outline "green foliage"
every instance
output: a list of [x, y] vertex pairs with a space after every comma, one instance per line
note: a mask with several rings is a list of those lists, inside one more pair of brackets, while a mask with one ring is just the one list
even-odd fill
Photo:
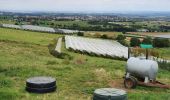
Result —
[[170, 40], [168, 39], [159, 38], [155, 38], [153, 41], [154, 48], [155, 47], [162, 47], [160, 48], [165, 47], [170, 47]]
[[84, 33], [82, 32], [78, 32], [77, 35], [80, 36], [84, 36]]
[[116, 40], [120, 41], [118, 40], [125, 40], [127, 38], [123, 35], [118, 35], [116, 39]]
[[123, 31], [122, 34], [127, 34], [127, 32], [125, 31]]
[[139, 46], [141, 42], [140, 41], [138, 38], [134, 37], [132, 38], [131, 38], [130, 42], [130, 46], [134, 47]]
[[147, 37], [143, 39], [142, 43], [145, 44], [152, 44], [152, 38], [151, 37]]
[[61, 55], [59, 53], [55, 51], [55, 48], [57, 44], [57, 39], [55, 39], [52, 41], [51, 42], [48, 46], [49, 51], [51, 55], [58, 57]]
[[123, 35], [118, 35], [116, 39], [118, 42], [125, 46], [128, 46], [128, 44], [125, 39], [127, 38]]
[[104, 39], [108, 39], [108, 36], [105, 34], [103, 34], [100, 38]]
[[118, 40], [119, 43], [125, 46], [129, 46], [129, 45], [126, 40]]

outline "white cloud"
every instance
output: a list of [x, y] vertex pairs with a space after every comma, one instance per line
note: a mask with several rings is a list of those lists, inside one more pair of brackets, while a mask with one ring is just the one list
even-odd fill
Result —
[[129, 11], [152, 11], [170, 11], [170, 1], [168, 0], [0, 0], [0, 10], [26, 10], [45, 11]]

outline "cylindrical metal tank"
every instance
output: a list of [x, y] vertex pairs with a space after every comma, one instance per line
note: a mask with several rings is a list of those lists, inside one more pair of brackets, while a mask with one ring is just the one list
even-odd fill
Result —
[[150, 60], [142, 59], [131, 57], [132, 58], [128, 59], [126, 69], [127, 73], [133, 74], [133, 75], [141, 77], [139, 78], [144, 78], [148, 77], [150, 81], [151, 80], [156, 80], [156, 76], [158, 71], [158, 63], [155, 61]]

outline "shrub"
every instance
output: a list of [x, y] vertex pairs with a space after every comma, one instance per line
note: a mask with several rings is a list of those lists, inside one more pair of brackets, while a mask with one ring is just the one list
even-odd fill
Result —
[[169, 39], [157, 38], [156, 37], [153, 41], [154, 48], [155, 47], [170, 47], [170, 43]]
[[125, 46], [128, 46], [128, 43], [124, 40], [127, 38], [123, 35], [118, 35], [116, 39], [119, 43]]
[[134, 37], [132, 38], [131, 38], [130, 42], [130, 46], [134, 47], [139, 46], [141, 42], [140, 41], [138, 38]]
[[123, 35], [118, 35], [116, 39], [116, 40], [120, 41], [118, 40], [125, 40], [127, 38]]
[[105, 34], [100, 37], [100, 38], [104, 39], [108, 39], [108, 36]]
[[129, 46], [127, 42], [124, 40], [118, 40], [119, 43], [125, 46]]
[[152, 44], [152, 38], [151, 37], [147, 37], [143, 39], [142, 43], [145, 44]]
[[82, 32], [78, 32], [77, 35], [80, 36], [84, 36], [84, 33]]

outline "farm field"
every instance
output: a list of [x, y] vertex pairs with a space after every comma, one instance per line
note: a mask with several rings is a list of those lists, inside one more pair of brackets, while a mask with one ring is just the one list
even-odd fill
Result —
[[0, 24], [15, 24], [15, 21], [11, 20], [0, 20]]
[[102, 35], [106, 35], [110, 38], [116, 38], [118, 34], [119, 35], [123, 33], [121, 32], [107, 32], [93, 31], [88, 31], [84, 33], [85, 36], [90, 37], [97, 37], [98, 38], [102, 36]]
[[128, 32], [129, 34], [143, 36], [148, 36], [155, 37], [166, 38], [170, 39], [170, 33], [168, 32]]
[[170, 22], [164, 21], [138, 21], [140, 22], [136, 21], [138, 22], [109, 22], [109, 23], [123, 25], [127, 26], [132, 25], [139, 25], [151, 27], [157, 27], [163, 25], [170, 25]]
[[[82, 26], [88, 26], [90, 25], [86, 22], [88, 21], [54, 21], [55, 24], [60, 25], [64, 25], [62, 26], [67, 25], [69, 26], [75, 24]], [[50, 22], [50, 21], [49, 20], [49, 22]], [[53, 21], [52, 20], [52, 22], [53, 22]]]
[[94, 54], [100, 56], [106, 56], [104, 57], [108, 56], [114, 58], [128, 58], [128, 48], [115, 41], [108, 40], [104, 39], [98, 39], [86, 38], [71, 36], [65, 36], [66, 48], [68, 49], [72, 49], [76, 51], [79, 51], [83, 53], [87, 52], [89, 54]]
[[[12, 29], [0, 28], [0, 100], [91, 100], [94, 90], [98, 88], [109, 87], [121, 88], [128, 91], [128, 100], [170, 100], [170, 90], [167, 89], [153, 88], [139, 86], [135, 89], [129, 90], [124, 89], [123, 85], [123, 80], [122, 78], [125, 73], [125, 66], [126, 62], [122, 61], [91, 56], [78, 54], [79, 53], [70, 52], [65, 48], [64, 41], [62, 44], [62, 52], [68, 54], [70, 57], [62, 59], [56, 58], [49, 53], [48, 46], [54, 39], [57, 39], [63, 35], [34, 32], [25, 31]], [[51, 76], [57, 78], [57, 84], [58, 88], [56, 92], [47, 94], [35, 94], [29, 93], [25, 91], [25, 82], [27, 78], [34, 76], [41, 76], [39, 75], [46, 76]], [[170, 72], [162, 69], [160, 69], [158, 75], [158, 79], [165, 83], [170, 84]], [[166, 50], [167, 54], [170, 51]]]
[[129, 33], [142, 35], [152, 35], [150, 36], [157, 35], [170, 35], [170, 32], [127, 32]]

